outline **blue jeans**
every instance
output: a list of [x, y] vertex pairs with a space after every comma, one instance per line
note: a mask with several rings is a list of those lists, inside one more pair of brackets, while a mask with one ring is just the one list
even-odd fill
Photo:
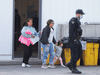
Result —
[[43, 50], [44, 54], [43, 52], [42, 65], [45, 65], [46, 63], [47, 57], [48, 59], [48, 55], [50, 52], [49, 64], [53, 64], [53, 60], [55, 53], [53, 48], [53, 44], [51, 43], [50, 42], [48, 47], [45, 43], [45, 45], [42, 44]]

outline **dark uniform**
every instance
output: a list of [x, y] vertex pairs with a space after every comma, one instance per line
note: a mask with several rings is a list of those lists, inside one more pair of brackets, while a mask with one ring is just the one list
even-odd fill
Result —
[[80, 9], [79, 8], [76, 12], [76, 14], [80, 14], [82, 15], [77, 15], [77, 17], [73, 17], [69, 22], [69, 44], [71, 51], [71, 61], [66, 64], [65, 64], [72, 72], [73, 73], [81, 73], [81, 71], [78, 71], [76, 67], [76, 64], [79, 59], [80, 57], [81, 59], [82, 51], [82, 46], [79, 39], [80, 39], [80, 38], [82, 34], [81, 24], [80, 19], [81, 19], [83, 14], [84, 14], [82, 10]]
[[71, 19], [69, 23], [69, 44], [71, 51], [71, 57], [72, 67], [76, 67], [76, 62], [78, 61], [82, 54], [82, 46], [79, 40], [79, 39], [82, 34], [81, 24], [77, 17], [75, 17]]

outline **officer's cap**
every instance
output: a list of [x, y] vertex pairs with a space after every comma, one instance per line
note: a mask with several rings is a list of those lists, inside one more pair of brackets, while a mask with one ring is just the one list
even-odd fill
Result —
[[77, 9], [76, 12], [76, 14], [80, 14], [84, 15], [85, 13], [81, 10], [83, 9]]

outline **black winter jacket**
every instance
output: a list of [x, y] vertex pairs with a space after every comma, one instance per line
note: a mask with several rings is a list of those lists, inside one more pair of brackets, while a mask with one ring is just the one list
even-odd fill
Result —
[[[75, 40], [77, 37], [77, 36], [81, 36], [82, 35], [81, 22], [77, 19], [79, 18], [73, 17], [69, 22], [69, 39]], [[78, 31], [79, 30], [81, 31]]]
[[[51, 27], [47, 26], [43, 29], [42, 34], [40, 40], [42, 44], [49, 44], [48, 40], [50, 33], [50, 28]], [[52, 41], [55, 45], [56, 43], [56, 41], [53, 35], [53, 40]], [[54, 30], [53, 27], [52, 29]]]

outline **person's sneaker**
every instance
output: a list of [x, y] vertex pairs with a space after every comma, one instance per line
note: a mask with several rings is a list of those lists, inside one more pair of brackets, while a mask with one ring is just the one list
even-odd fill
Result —
[[48, 68], [48, 66], [46, 65], [42, 65], [41, 68]]
[[61, 67], [66, 67], [63, 65], [61, 65]]
[[54, 68], [56, 67], [52, 64], [48, 65], [49, 68]]
[[25, 67], [25, 63], [22, 63], [22, 67], [24, 68]]
[[28, 64], [24, 65], [27, 67], [32, 67]]

